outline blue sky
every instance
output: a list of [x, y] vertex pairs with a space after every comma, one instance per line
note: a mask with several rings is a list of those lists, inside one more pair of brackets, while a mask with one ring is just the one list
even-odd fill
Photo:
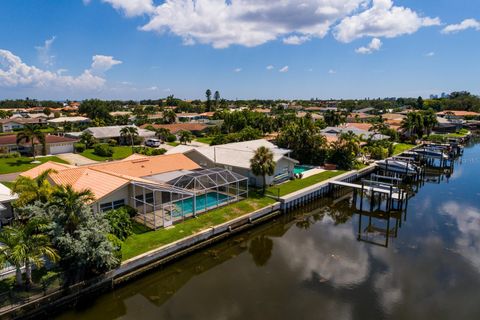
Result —
[[183, 98], [202, 98], [206, 89], [219, 90], [224, 97], [232, 99], [265, 98], [372, 98], [390, 96], [427, 96], [432, 93], [468, 90], [479, 95], [480, 73], [480, 2], [468, 0], [426, 0], [422, 1], [380, 0], [286, 0], [281, 3], [268, 0], [167, 0], [71, 0], [67, 1], [3, 0], [0, 5], [0, 98], [79, 99], [95, 97], [127, 99], [158, 98], [171, 94]]

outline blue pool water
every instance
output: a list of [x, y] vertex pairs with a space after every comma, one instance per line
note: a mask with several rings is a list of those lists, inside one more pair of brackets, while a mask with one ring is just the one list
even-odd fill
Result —
[[300, 165], [298, 165], [294, 167], [294, 174], [299, 174], [312, 169], [312, 167], [308, 166]]
[[[213, 206], [219, 205], [228, 201], [231, 197], [221, 193], [211, 192], [206, 194], [197, 196], [196, 199], [196, 211], [200, 211]], [[183, 208], [183, 213], [188, 214], [193, 213], [193, 204], [194, 198], [189, 198], [182, 201], [179, 201], [174, 204], [178, 207], [177, 215], [182, 215], [182, 206]]]

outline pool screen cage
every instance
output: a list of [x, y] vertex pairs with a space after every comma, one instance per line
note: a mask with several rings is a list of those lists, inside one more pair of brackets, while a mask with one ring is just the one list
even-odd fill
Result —
[[132, 182], [133, 194], [132, 200], [138, 213], [136, 220], [153, 229], [170, 226], [174, 223], [242, 199], [248, 197], [248, 178], [223, 168], [211, 168], [191, 171], [172, 180], [164, 183]]

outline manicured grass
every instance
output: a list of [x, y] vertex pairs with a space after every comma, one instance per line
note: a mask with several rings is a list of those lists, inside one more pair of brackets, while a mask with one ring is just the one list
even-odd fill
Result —
[[113, 157], [105, 157], [99, 156], [95, 154], [93, 149], [88, 149], [81, 153], [81, 155], [92, 160], [99, 161], [104, 161], [112, 159], [115, 160], [120, 160], [125, 158], [131, 155], [132, 154], [132, 150], [131, 146], [115, 146], [117, 147], [113, 147], [114, 152], [112, 156]]
[[194, 140], [197, 141], [201, 143], [204, 143], [210, 145], [213, 140], [213, 137], [201, 137]]
[[49, 161], [53, 161], [66, 164], [67, 162], [55, 156], [51, 156], [47, 157], [39, 157], [35, 158], [41, 163], [31, 163], [34, 159], [30, 157], [8, 158], [0, 158], [0, 174], [5, 174], [19, 172], [23, 172], [31, 169], [37, 166], [42, 163]]
[[455, 133], [451, 133], [446, 135], [447, 138], [461, 138], [467, 136], [469, 134], [469, 130], [465, 129], [461, 129], [461, 130]]
[[397, 143], [396, 145], [395, 143], [393, 155], [397, 155], [402, 153], [406, 151], [415, 147], [415, 145], [411, 144], [401, 143]]
[[168, 145], [175, 147], [181, 144], [179, 143], [181, 142], [167, 142]]
[[199, 216], [177, 224], [172, 228], [153, 231], [147, 231], [144, 226], [137, 224], [134, 225], [134, 234], [125, 241], [122, 246], [122, 259], [126, 260], [159, 247], [173, 242], [213, 226], [221, 224], [235, 218], [262, 208], [274, 203], [275, 201], [271, 198], [254, 195], [242, 201], [216, 209]]
[[294, 180], [272, 187], [268, 188], [268, 192], [276, 196], [283, 196], [299, 190], [326, 180], [344, 173], [347, 171], [337, 170], [339, 171], [325, 171], [316, 175], [311, 176], [303, 179], [298, 179]]

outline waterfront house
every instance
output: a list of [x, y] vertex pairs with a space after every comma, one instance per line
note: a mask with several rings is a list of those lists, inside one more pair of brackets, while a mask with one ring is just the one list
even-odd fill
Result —
[[47, 123], [47, 119], [42, 117], [38, 118], [27, 118], [13, 117], [15, 118], [5, 119], [0, 119], [0, 126], [1, 132], [5, 132], [3, 133], [10, 132], [18, 131], [22, 129], [23, 129], [26, 124], [34, 124], [43, 125]]
[[166, 129], [172, 134], [176, 135], [180, 132], [183, 131], [189, 131], [196, 135], [200, 135], [202, 133], [209, 127], [205, 124], [201, 123], [176, 123], [172, 124], [145, 124], [139, 127], [143, 129], [148, 129], [149, 127], [153, 127], [154, 129], [158, 129], [162, 128]]
[[175, 154], [150, 157], [138, 156], [125, 160], [101, 163], [78, 167], [51, 162], [47, 162], [20, 175], [34, 178], [46, 170], [51, 169], [56, 170], [47, 177], [51, 185], [70, 185], [77, 191], [88, 189], [94, 194], [95, 200], [90, 204], [94, 212], [103, 212], [128, 205], [138, 212], [136, 219], [152, 229], [170, 225], [173, 223], [244, 198], [248, 194], [247, 178], [226, 169], [216, 168], [211, 169], [203, 168], [183, 154]]
[[250, 161], [253, 157], [255, 152], [259, 147], [263, 146], [271, 150], [274, 156], [274, 161], [276, 165], [274, 174], [266, 177], [267, 185], [276, 184], [293, 178], [294, 174], [294, 168], [298, 161], [289, 157], [291, 150], [280, 148], [265, 139], [259, 139], [257, 140], [233, 143], [213, 146], [203, 147], [179, 146], [167, 152], [167, 154], [182, 153], [203, 167], [212, 168], [224, 168], [249, 178], [249, 185], [260, 187], [263, 185], [263, 177], [254, 175], [250, 168]]
[[[101, 142], [107, 142], [112, 139], [116, 140], [121, 142], [123, 138], [121, 136], [121, 130], [127, 126], [115, 126], [95, 127], [91, 127], [86, 129], [81, 132], [75, 132], [67, 133], [66, 136], [72, 137], [79, 138], [83, 132], [88, 132], [94, 136], [98, 140]], [[137, 128], [139, 137], [143, 139], [155, 137], [155, 132], [148, 130], [136, 127], [136, 126], [130, 126]]]

